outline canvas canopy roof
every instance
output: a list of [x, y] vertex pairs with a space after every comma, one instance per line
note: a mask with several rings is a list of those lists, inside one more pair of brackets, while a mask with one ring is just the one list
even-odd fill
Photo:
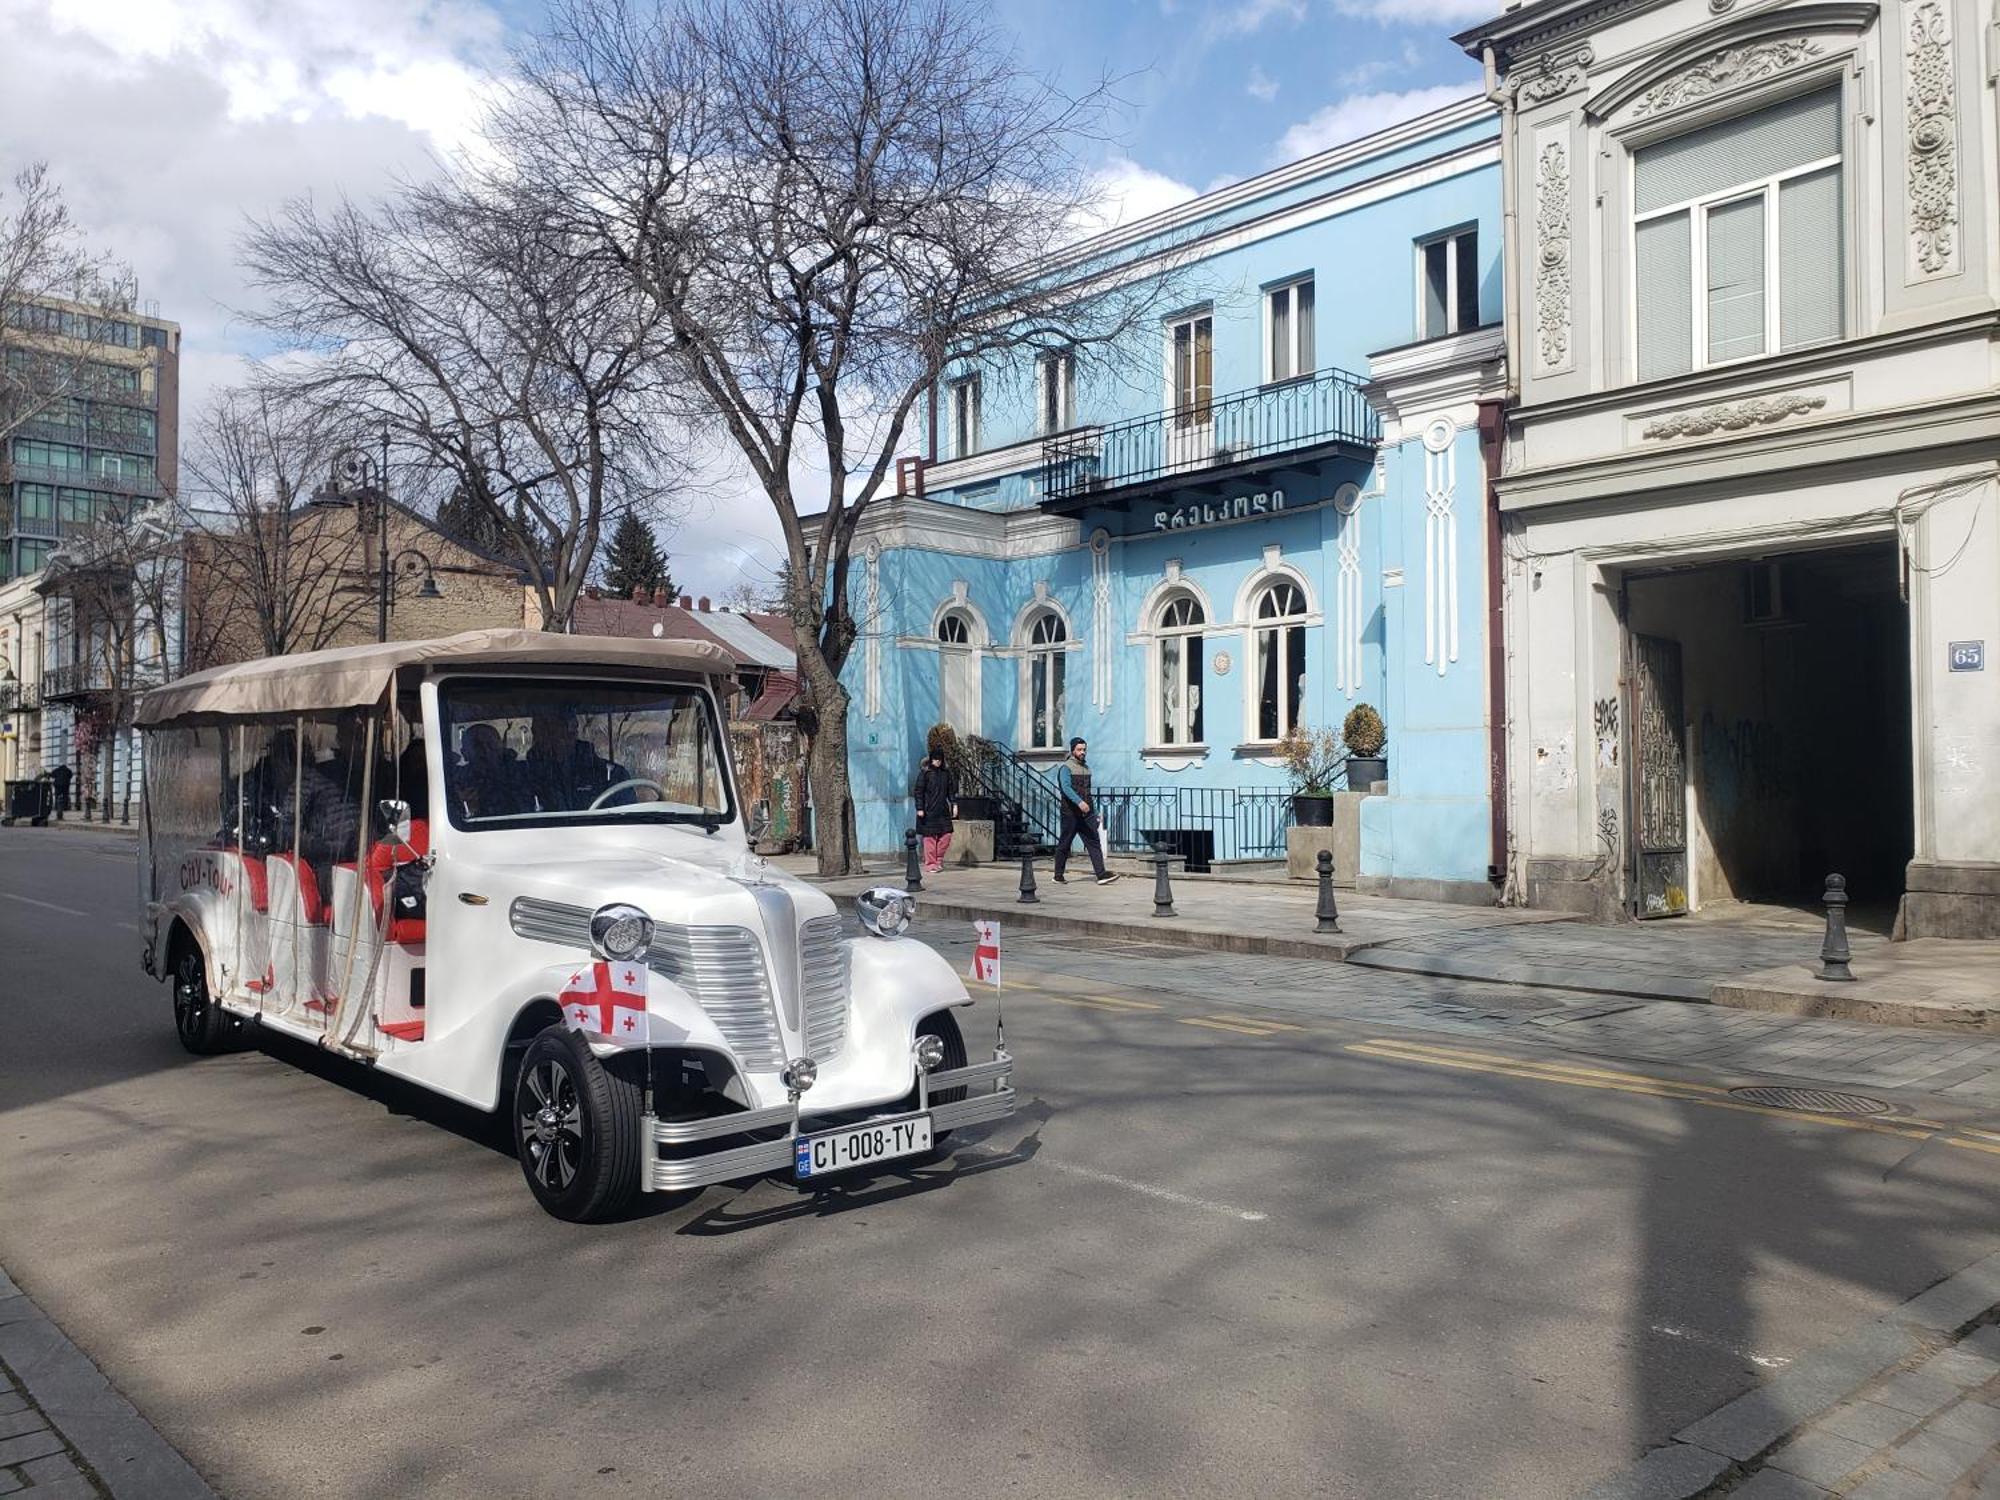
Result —
[[572, 635], [517, 629], [485, 629], [436, 639], [361, 645], [255, 660], [196, 673], [146, 693], [137, 707], [136, 723], [150, 728], [178, 721], [222, 717], [319, 713], [374, 704], [383, 697], [400, 668], [461, 663], [470, 666], [511, 665], [546, 667], [646, 667], [708, 675], [731, 673], [735, 663], [721, 647], [707, 641], [630, 639]]

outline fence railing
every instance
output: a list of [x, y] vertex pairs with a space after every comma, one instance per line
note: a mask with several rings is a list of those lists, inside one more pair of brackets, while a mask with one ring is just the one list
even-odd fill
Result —
[[1199, 787], [1112, 787], [1097, 789], [1096, 804], [1108, 848], [1120, 852], [1145, 852], [1162, 849], [1185, 861], [1187, 869], [1199, 873], [1215, 862], [1284, 859], [1288, 830], [1293, 820], [1292, 794], [1276, 790]]
[[1362, 378], [1337, 368], [1311, 375], [1096, 428], [1051, 436], [1043, 444], [1042, 484], [1047, 498], [1062, 500], [1337, 443], [1372, 449], [1380, 440], [1380, 419], [1361, 392]]

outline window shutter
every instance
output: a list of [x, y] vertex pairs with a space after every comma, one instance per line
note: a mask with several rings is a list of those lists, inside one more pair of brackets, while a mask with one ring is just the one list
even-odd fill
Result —
[[1788, 349], [1841, 336], [1843, 329], [1843, 287], [1840, 168], [1834, 168], [1781, 184], [1779, 192], [1779, 271], [1781, 348]]
[[1840, 153], [1840, 89], [1835, 88], [1780, 102], [1756, 113], [1712, 125], [1637, 152], [1635, 159], [1635, 212], [1643, 213], [1747, 183]]
[[1298, 358], [1295, 373], [1306, 374], [1316, 369], [1314, 329], [1315, 290], [1311, 279], [1298, 283], [1294, 291]]
[[1689, 215], [1683, 213], [1639, 223], [1636, 233], [1637, 327], [1637, 378], [1643, 381], [1684, 373], [1691, 367], [1693, 323]]
[[1707, 213], [1707, 270], [1708, 360], [1718, 362], [1764, 352], [1766, 317], [1765, 198], [1761, 195], [1715, 207]]
[[1270, 378], [1274, 380], [1288, 379], [1294, 372], [1291, 366], [1291, 288], [1285, 287], [1268, 294], [1267, 300], [1270, 312]]

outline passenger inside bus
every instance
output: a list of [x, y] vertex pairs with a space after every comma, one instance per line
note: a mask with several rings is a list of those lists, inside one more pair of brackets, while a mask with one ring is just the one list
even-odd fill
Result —
[[[527, 787], [538, 811], [578, 811], [590, 808], [608, 787], [631, 778], [629, 770], [604, 758], [590, 742], [578, 734], [578, 714], [571, 704], [537, 707], [532, 718], [531, 741], [524, 765]], [[607, 807], [637, 801], [631, 788], [626, 788], [603, 802]]]
[[506, 817], [532, 810], [519, 757], [505, 745], [499, 730], [489, 723], [481, 722], [468, 725], [461, 735], [458, 763], [449, 768], [451, 790], [468, 818]]

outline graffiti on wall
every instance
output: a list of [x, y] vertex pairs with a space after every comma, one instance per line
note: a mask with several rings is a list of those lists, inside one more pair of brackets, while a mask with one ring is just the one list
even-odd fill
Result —
[[1619, 701], [1615, 696], [1595, 700], [1593, 711], [1596, 743], [1596, 767], [1602, 771], [1616, 771], [1619, 759]]

